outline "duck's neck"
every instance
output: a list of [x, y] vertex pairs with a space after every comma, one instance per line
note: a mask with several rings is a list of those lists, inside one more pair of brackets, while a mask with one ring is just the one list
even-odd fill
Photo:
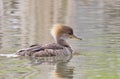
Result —
[[67, 40], [65, 40], [61, 38], [57, 38], [56, 41], [59, 45], [66, 47], [70, 47], [66, 41]]

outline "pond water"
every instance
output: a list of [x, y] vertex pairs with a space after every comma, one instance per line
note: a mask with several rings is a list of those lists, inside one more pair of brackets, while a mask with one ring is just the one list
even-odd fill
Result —
[[1, 56], [0, 59], [0, 79], [56, 79], [120, 79], [120, 0], [0, 0], [0, 10], [1, 8], [0, 17], [0, 54], [11, 54], [15, 53], [18, 49], [22, 48], [27, 47], [32, 44], [41, 43], [45, 43], [54, 42], [54, 41], [50, 34], [50, 29], [54, 23], [62, 23], [72, 27], [74, 31], [77, 36], [82, 38], [83, 40], [80, 41], [76, 40], [68, 40], [74, 50], [73, 58], [72, 58], [70, 62], [66, 63], [51, 63], [33, 64], [29, 58], [21, 57], [7, 57]]

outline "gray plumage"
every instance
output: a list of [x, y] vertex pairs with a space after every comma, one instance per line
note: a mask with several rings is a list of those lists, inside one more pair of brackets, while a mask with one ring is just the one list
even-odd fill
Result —
[[51, 33], [54, 38], [56, 42], [57, 43], [46, 44], [42, 45], [44, 44], [38, 45], [31, 45], [29, 48], [18, 50], [16, 54], [21, 56], [25, 56], [38, 57], [53, 57], [60, 58], [64, 60], [64, 59], [66, 60], [70, 60], [72, 57], [72, 50], [68, 43], [66, 42], [66, 38], [72, 38], [81, 39], [79, 38], [74, 35], [73, 34], [73, 29], [67, 26], [61, 25], [62, 24], [58, 24], [56, 25], [52, 28]]
[[40, 57], [57, 57], [57, 60], [59, 57], [59, 60], [63, 60], [61, 59], [65, 58], [65, 60], [70, 60], [72, 57], [72, 51], [71, 47], [64, 47], [60, 45], [55, 43], [50, 43], [52, 44], [39, 45], [35, 45], [31, 47], [31, 45], [29, 48], [18, 50], [16, 54], [21, 56], [25, 56]]

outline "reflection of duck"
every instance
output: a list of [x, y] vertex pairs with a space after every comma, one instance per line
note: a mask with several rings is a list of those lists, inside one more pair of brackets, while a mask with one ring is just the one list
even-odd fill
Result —
[[67, 63], [58, 63], [56, 67], [55, 76], [56, 79], [73, 79], [74, 71], [74, 67], [70, 66], [67, 66]]
[[51, 33], [53, 37], [56, 42], [56, 43], [47, 44], [43, 45], [33, 45], [28, 48], [19, 50], [16, 54], [21, 56], [25, 56], [40, 57], [47, 57], [56, 56], [60, 57], [58, 56], [64, 57], [68, 57], [67, 60], [71, 59], [72, 55], [72, 50], [68, 43], [66, 42], [66, 38], [73, 38], [81, 40], [80, 38], [76, 37], [73, 33], [73, 29], [70, 27], [60, 24], [55, 24], [57, 25], [54, 25], [51, 31]]

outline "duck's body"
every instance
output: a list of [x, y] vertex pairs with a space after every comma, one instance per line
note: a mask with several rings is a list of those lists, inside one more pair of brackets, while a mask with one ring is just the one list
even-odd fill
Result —
[[41, 45], [43, 44], [39, 45], [33, 45], [28, 48], [19, 50], [16, 54], [21, 56], [25, 56], [40, 57], [49, 57], [53, 56], [62, 57], [67, 57], [67, 60], [70, 60], [72, 56], [72, 50], [70, 46], [66, 41], [66, 38], [75, 38], [80, 39], [78, 38], [77, 37], [73, 35], [73, 31], [71, 27], [70, 29], [70, 27], [59, 24], [56, 25], [52, 28], [51, 33], [54, 38], [56, 42], [56, 43], [47, 44]]

